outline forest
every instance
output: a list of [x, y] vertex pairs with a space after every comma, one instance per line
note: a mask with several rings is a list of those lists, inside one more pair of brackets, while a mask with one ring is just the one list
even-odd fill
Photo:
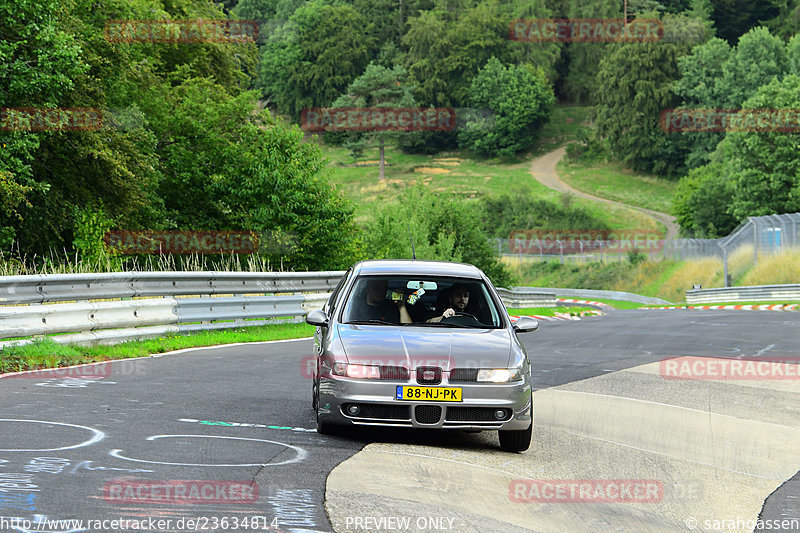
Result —
[[[353, 202], [331, 184], [322, 145], [346, 146], [356, 154], [379, 141], [410, 154], [461, 153], [502, 162], [524, 160], [559, 104], [578, 104], [592, 107], [592, 130], [567, 150], [572, 159], [605, 157], [638, 171], [678, 182], [673, 209], [685, 236], [723, 237], [748, 216], [800, 211], [800, 132], [794, 131], [696, 131], [677, 134], [662, 125], [664, 110], [717, 110], [800, 109], [800, 2], [796, 0], [740, 1], [732, 0], [510, 0], [239, 0], [1, 0], [0, 11], [0, 260], [18, 262], [103, 257], [102, 235], [111, 230], [242, 230], [290, 237], [291, 245], [260, 252], [282, 268], [320, 270], [344, 268], [357, 259], [393, 254], [392, 234], [404, 219], [403, 211], [385, 212], [366, 226], [355, 221]], [[422, 237], [432, 256], [466, 260], [503, 275], [486, 244], [486, 216], [504, 221], [523, 208], [518, 198], [487, 198], [471, 202], [414, 188], [405, 195], [427, 218]], [[491, 126], [483, 114], [466, 119], [458, 130], [385, 134], [326, 132], [316, 139], [300, 127], [303, 110], [338, 107], [377, 107], [479, 109], [491, 111]], [[595, 42], [539, 41], [514, 34], [514, 21], [553, 19], [623, 19], [658, 22], [660, 38]], [[217, 21], [216, 34], [200, 38], [144, 38], [109, 37], [110, 21]], [[224, 38], [234, 26], [251, 28], [243, 38]]]

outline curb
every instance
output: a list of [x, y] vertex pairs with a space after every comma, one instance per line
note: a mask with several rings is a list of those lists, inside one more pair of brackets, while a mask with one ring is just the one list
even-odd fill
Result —
[[[601, 316], [606, 314], [600, 311], [587, 311], [585, 317], [571, 315], [566, 313], [558, 313], [554, 316], [534, 315], [525, 315], [541, 321], [576, 321], [586, 317], [587, 316]], [[516, 315], [509, 315], [509, 318], [513, 321], [517, 320], [520, 316]]]
[[611, 311], [615, 309], [614, 307], [609, 305], [602, 302], [589, 300], [575, 299], [571, 299], [557, 298], [556, 301], [560, 303], [574, 304], [578, 304], [591, 306], [596, 307], [602, 310]]
[[762, 311], [766, 310], [771, 311], [793, 311], [800, 308], [800, 304], [762, 304], [760, 305], [727, 305], [723, 306], [719, 305], [714, 306], [710, 305], [702, 306], [675, 306], [653, 307], [644, 307], [638, 308], [644, 310], [680, 309], [709, 310], [755, 310]]

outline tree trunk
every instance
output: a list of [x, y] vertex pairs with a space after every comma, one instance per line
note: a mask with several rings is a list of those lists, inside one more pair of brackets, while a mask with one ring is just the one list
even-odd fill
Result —
[[384, 141], [382, 137], [380, 138], [379, 153], [379, 180], [385, 179], [385, 169], [384, 146]]

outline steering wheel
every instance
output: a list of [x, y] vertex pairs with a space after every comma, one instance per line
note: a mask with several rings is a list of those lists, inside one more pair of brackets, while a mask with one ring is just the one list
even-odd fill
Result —
[[474, 315], [464, 312], [456, 312], [453, 316], [444, 318], [440, 321], [443, 323], [449, 323], [463, 325], [483, 325]]

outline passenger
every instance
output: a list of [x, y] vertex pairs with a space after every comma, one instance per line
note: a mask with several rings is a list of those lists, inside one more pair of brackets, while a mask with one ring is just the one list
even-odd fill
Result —
[[411, 323], [412, 321], [403, 299], [395, 300], [391, 300], [387, 298], [388, 283], [386, 279], [369, 279], [366, 284], [367, 285], [365, 299], [350, 312], [350, 321], [377, 320], [394, 323]]
[[448, 301], [449, 307], [445, 309], [442, 315], [428, 319], [427, 322], [441, 322], [442, 319], [452, 317], [457, 313], [464, 313], [469, 302], [470, 295], [467, 286], [460, 284], [455, 284], [448, 290]]

